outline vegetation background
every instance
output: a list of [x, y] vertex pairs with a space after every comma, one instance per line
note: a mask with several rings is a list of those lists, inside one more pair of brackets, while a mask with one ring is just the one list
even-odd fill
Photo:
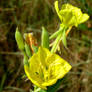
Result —
[[[53, 5], [55, 0], [0, 0], [0, 92], [29, 92], [29, 91], [32, 87], [32, 85], [30, 81], [24, 76], [23, 61], [23, 57], [17, 46], [15, 39], [15, 31], [17, 26], [18, 26], [22, 34], [26, 32], [33, 32], [35, 36], [39, 43], [40, 43], [41, 28], [43, 25], [47, 29], [50, 34], [50, 35], [54, 32], [59, 28], [60, 21], [56, 13]], [[61, 85], [60, 89], [58, 89], [58, 92], [92, 92], [92, 0], [59, 0], [60, 8], [62, 4], [67, 3], [71, 3], [71, 4], [81, 8], [83, 12], [88, 13], [90, 17], [90, 19], [84, 24], [79, 25], [79, 27], [77, 28], [73, 27], [70, 33], [67, 38], [67, 42], [68, 44], [67, 48], [63, 48], [65, 47], [61, 44], [60, 45], [60, 51], [58, 52], [63, 58], [71, 63], [73, 67], [72, 69], [67, 76], [66, 79]]]

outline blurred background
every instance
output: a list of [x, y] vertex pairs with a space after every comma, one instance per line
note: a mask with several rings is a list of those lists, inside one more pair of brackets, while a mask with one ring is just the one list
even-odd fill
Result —
[[[43, 25], [48, 31], [50, 35], [54, 32], [59, 28], [60, 21], [55, 11], [54, 6], [54, 1], [56, 0], [0, 0], [0, 92], [30, 92], [30, 89], [33, 88], [31, 83], [25, 76], [23, 64], [23, 57], [17, 46], [17, 44], [15, 40], [15, 32], [17, 25], [19, 28], [19, 29], [21, 32], [23, 34], [27, 32], [33, 32], [35, 36], [35, 37], [38, 41], [40, 44], [41, 28]], [[61, 44], [60, 45], [60, 51], [56, 53], [58, 53], [74, 67], [72, 69], [67, 76], [65, 81], [62, 84], [61, 82], [61, 86], [58, 90], [58, 92], [92, 92], [92, 0], [59, 0], [60, 7], [65, 3], [69, 3], [78, 7], [81, 8], [82, 12], [88, 13], [90, 17], [90, 19], [85, 23], [80, 25], [76, 28], [77, 27], [73, 27], [67, 38], [67, 48], [63, 48], [65, 47]]]

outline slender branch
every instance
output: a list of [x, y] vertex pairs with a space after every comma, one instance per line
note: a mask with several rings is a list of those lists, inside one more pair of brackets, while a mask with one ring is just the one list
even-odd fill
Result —
[[55, 53], [58, 45], [60, 41], [62, 34], [60, 34], [56, 39], [54, 44], [51, 50], [52, 53]]
[[[60, 35], [59, 33], [57, 37], [51, 50], [52, 53], [55, 53], [60, 41], [62, 36], [62, 33], [60, 33]], [[66, 37], [68, 35], [72, 27], [68, 27], [70, 28], [66, 31]], [[67, 29], [65, 28], [63, 28], [62, 31]]]

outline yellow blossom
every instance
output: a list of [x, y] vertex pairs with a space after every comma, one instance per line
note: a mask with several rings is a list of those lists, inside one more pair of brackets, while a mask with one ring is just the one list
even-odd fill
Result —
[[55, 8], [58, 15], [62, 23], [63, 24], [67, 26], [68, 27], [72, 26], [76, 26], [77, 28], [78, 24], [80, 24], [88, 20], [89, 18], [88, 14], [84, 13], [82, 13], [81, 9], [71, 5], [72, 4], [66, 4], [62, 5], [61, 10], [59, 10], [58, 5], [58, 1], [55, 1]]
[[57, 54], [51, 53], [48, 49], [41, 47], [39, 47], [38, 52], [33, 55], [29, 60], [29, 65], [30, 66], [24, 65], [25, 72], [30, 80], [32, 81], [32, 83], [39, 87], [43, 89], [46, 89], [48, 85], [49, 86], [55, 84], [59, 78], [60, 79], [63, 78], [66, 73], [69, 72], [70, 68], [71, 70], [71, 65], [59, 56]]

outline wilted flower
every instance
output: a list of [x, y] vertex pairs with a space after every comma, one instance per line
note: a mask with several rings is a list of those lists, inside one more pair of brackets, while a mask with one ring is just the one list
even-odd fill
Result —
[[66, 4], [62, 5], [61, 10], [59, 10], [58, 5], [58, 1], [56, 1], [55, 4], [55, 8], [58, 15], [62, 23], [63, 24], [69, 27], [72, 26], [78, 26], [78, 24], [80, 24], [88, 20], [89, 18], [88, 14], [84, 13], [81, 13], [83, 12], [79, 9], [81, 8], [78, 8], [74, 6], [73, 6], [70, 4]]
[[32, 82], [33, 83], [39, 87], [43, 89], [46, 89], [46, 87], [54, 84], [54, 82], [55, 84], [57, 80], [62, 78], [62, 76], [63, 78], [65, 74], [71, 69], [71, 65], [66, 62], [66, 61], [56, 54], [51, 53], [48, 49], [41, 47], [39, 47], [38, 52], [33, 55], [29, 60], [29, 66], [25, 65], [24, 66], [25, 71], [28, 77]]
[[33, 46], [37, 46], [37, 40], [34, 36], [33, 33], [25, 33], [24, 36], [24, 38], [26, 42], [30, 47], [30, 48], [32, 51], [33, 54], [34, 52], [33, 47], [31, 46], [35, 45]]

